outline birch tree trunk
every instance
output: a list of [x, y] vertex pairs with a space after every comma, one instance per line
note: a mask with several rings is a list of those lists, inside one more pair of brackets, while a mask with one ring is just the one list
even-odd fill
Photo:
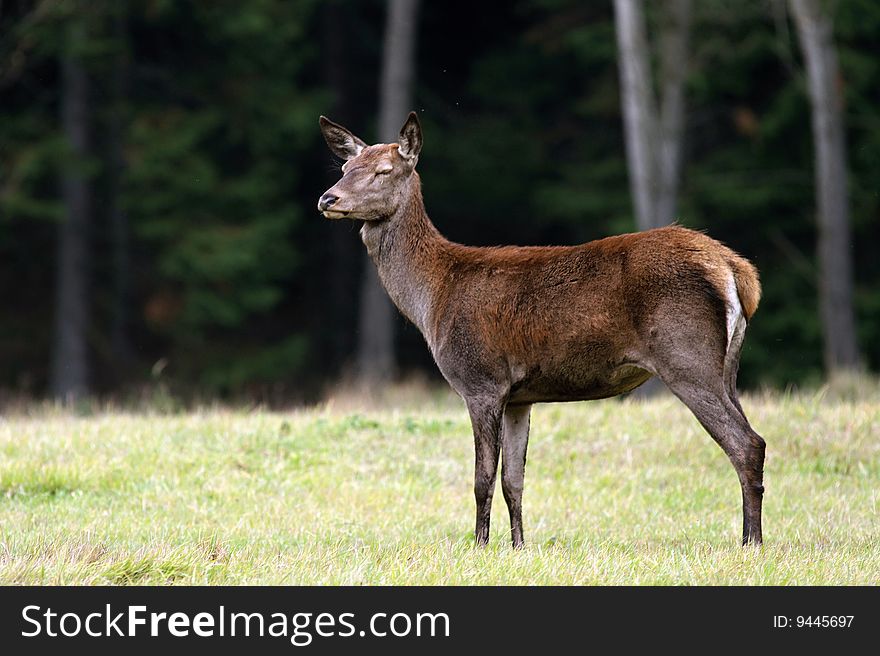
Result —
[[[418, 0], [389, 0], [385, 32], [380, 86], [379, 141], [386, 143], [397, 142], [399, 131], [411, 109], [413, 80], [415, 64], [415, 45], [417, 22]], [[360, 296], [357, 374], [360, 383], [367, 385], [388, 380], [394, 375], [396, 367], [394, 348], [394, 331], [395, 311], [379, 281], [375, 266], [366, 255], [363, 266], [364, 273]]]
[[674, 221], [681, 168], [681, 159], [685, 106], [684, 87], [687, 71], [688, 40], [691, 20], [691, 0], [670, 0], [661, 4], [662, 20], [660, 39], [660, 59], [659, 104], [655, 96], [650, 65], [650, 52], [641, 0], [615, 0], [615, 23], [619, 56], [621, 99], [630, 183], [638, 229], [644, 230], [669, 224]]
[[815, 155], [815, 177], [818, 231], [819, 299], [824, 345], [824, 363], [829, 375], [860, 369], [860, 358], [857, 344], [853, 300], [853, 279], [852, 246], [847, 189], [847, 159], [842, 107], [843, 100], [839, 82], [839, 70], [830, 15], [822, 8], [818, 0], [789, 0], [806, 66], [808, 91], [812, 110], [812, 127]]
[[657, 183], [655, 173], [656, 110], [654, 104], [645, 23], [641, 0], [615, 0], [615, 25], [619, 56], [621, 100], [631, 193], [635, 209], [638, 230], [647, 230], [657, 226], [655, 197]]
[[88, 350], [87, 333], [90, 317], [88, 292], [90, 253], [89, 235], [91, 224], [91, 191], [84, 170], [84, 163], [90, 152], [89, 131], [89, 82], [87, 72], [77, 50], [85, 38], [84, 26], [74, 18], [67, 30], [66, 41], [61, 57], [61, 123], [72, 154], [61, 175], [61, 187], [65, 213], [58, 230], [58, 238], [54, 343], [50, 385], [52, 394], [60, 400], [73, 401], [88, 394]]
[[657, 201], [655, 217], [657, 226], [667, 225], [676, 219], [677, 202], [681, 170], [684, 119], [685, 113], [684, 86], [687, 74], [689, 40], [691, 17], [691, 0], [668, 0], [663, 3], [665, 21], [660, 34], [660, 59], [661, 99], [657, 155]]

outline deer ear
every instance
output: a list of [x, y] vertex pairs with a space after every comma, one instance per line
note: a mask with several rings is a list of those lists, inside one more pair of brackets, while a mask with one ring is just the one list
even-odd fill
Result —
[[405, 158], [412, 161], [413, 167], [417, 161], [422, 146], [422, 133], [420, 123], [415, 112], [410, 112], [408, 117], [400, 132], [399, 139], [399, 154]]
[[363, 149], [367, 147], [366, 143], [357, 137], [347, 129], [331, 121], [324, 116], [320, 116], [319, 123], [322, 133], [328, 146], [333, 153], [344, 160], [349, 160], [359, 155]]

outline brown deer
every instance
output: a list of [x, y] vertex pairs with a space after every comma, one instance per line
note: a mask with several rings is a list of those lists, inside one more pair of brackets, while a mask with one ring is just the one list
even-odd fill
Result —
[[467, 404], [475, 441], [476, 543], [485, 544], [489, 537], [490, 511], [500, 454], [502, 458], [502, 489], [509, 510], [513, 546], [523, 546], [522, 499], [531, 404], [599, 399], [628, 393], [656, 374], [687, 407], [730, 458], [740, 480], [743, 500], [743, 543], [760, 544], [765, 442], [749, 425], [737, 398], [736, 378], [745, 329], [759, 302], [760, 287], [755, 267], [730, 249], [702, 233], [676, 226], [610, 237], [576, 246], [530, 247], [470, 247], [447, 241], [426, 215], [416, 166], [422, 145], [422, 131], [415, 112], [410, 114], [400, 133], [399, 143], [368, 145], [345, 128], [320, 116], [320, 128], [332, 152], [344, 160], [341, 179], [318, 199], [318, 209], [326, 218], [362, 220], [361, 237], [394, 304], [422, 333], [443, 376]]

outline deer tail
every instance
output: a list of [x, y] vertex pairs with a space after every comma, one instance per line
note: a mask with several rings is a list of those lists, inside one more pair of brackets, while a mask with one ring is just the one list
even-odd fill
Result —
[[757, 270], [748, 260], [732, 252], [727, 258], [727, 262], [731, 269], [734, 279], [737, 293], [746, 319], [750, 320], [757, 309], [761, 296], [761, 287]]

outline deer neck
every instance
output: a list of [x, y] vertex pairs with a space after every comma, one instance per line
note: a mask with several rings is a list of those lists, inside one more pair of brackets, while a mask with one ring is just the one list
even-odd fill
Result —
[[396, 307], [429, 338], [426, 329], [431, 314], [441, 252], [445, 240], [429, 220], [423, 202], [418, 175], [414, 173], [409, 192], [394, 215], [379, 221], [366, 221], [359, 232], [369, 255], [376, 266], [380, 280]]

